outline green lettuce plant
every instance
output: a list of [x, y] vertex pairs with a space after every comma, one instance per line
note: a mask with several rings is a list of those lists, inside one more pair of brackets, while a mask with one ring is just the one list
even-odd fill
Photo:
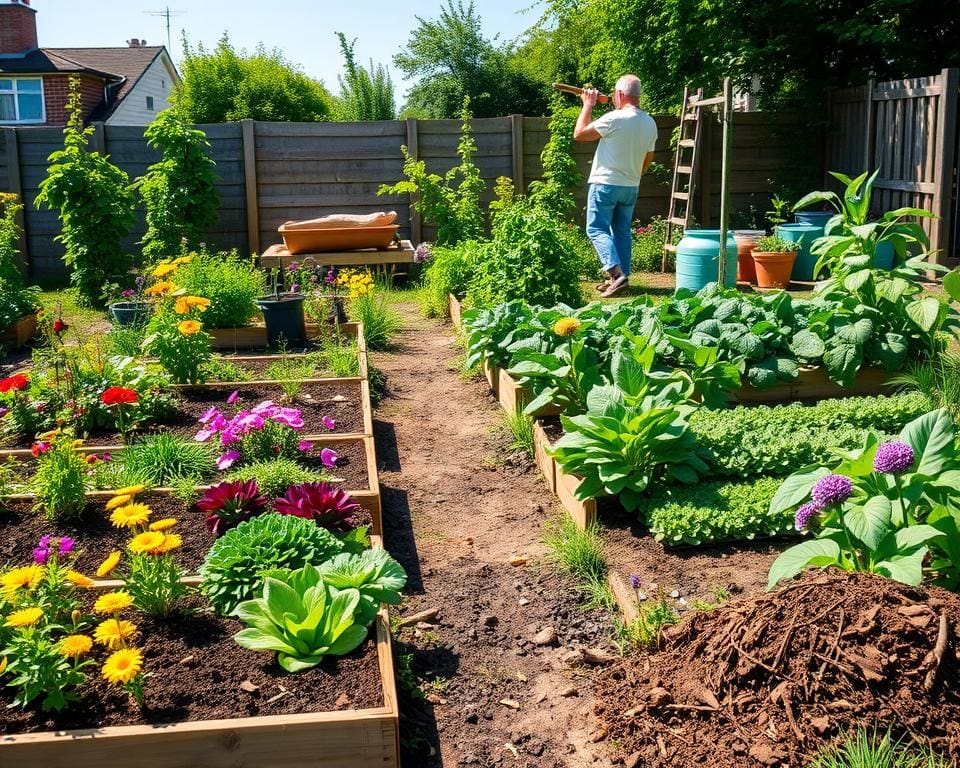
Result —
[[325, 584], [339, 590], [356, 589], [360, 594], [360, 601], [356, 610], [358, 623], [368, 625], [373, 619], [380, 603], [395, 605], [401, 601], [401, 591], [406, 583], [406, 574], [398, 562], [382, 549], [368, 549], [358, 554], [341, 554], [320, 565], [318, 569]]
[[876, 434], [869, 432], [862, 447], [852, 451], [837, 451], [837, 460], [831, 467], [804, 467], [785, 480], [770, 504], [771, 515], [795, 508], [797, 529], [816, 528], [817, 536], [782, 553], [772, 565], [769, 576], [769, 588], [811, 566], [835, 566], [846, 570], [878, 573], [908, 584], [919, 585], [925, 574], [939, 584], [955, 589], [960, 585], [960, 465], [953, 421], [948, 411], [939, 408], [907, 424], [896, 441], [882, 444]]
[[367, 627], [356, 614], [362, 599], [357, 589], [337, 589], [326, 584], [318, 568], [308, 565], [298, 570], [266, 577], [262, 597], [246, 601], [237, 606], [235, 615], [249, 626], [233, 636], [241, 647], [256, 651], [276, 651], [279, 666], [291, 673], [315, 667], [325, 657], [346, 655], [360, 645], [367, 636]]

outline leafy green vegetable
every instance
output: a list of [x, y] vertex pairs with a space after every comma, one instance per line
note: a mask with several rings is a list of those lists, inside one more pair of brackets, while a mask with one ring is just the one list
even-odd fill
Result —
[[406, 574], [398, 562], [382, 549], [369, 549], [360, 554], [341, 554], [322, 564], [318, 569], [325, 583], [339, 590], [356, 589], [360, 594], [360, 602], [357, 608], [357, 622], [366, 624], [373, 620], [380, 602], [395, 605], [400, 602], [402, 590], [406, 583]]

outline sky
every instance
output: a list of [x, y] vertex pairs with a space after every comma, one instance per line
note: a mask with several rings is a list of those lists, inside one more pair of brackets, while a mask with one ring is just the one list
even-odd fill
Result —
[[[390, 67], [399, 109], [409, 82], [403, 81], [390, 60], [407, 43], [411, 31], [417, 24], [415, 17], [437, 18], [444, 3], [439, 0], [366, 0], [258, 2], [251, 0], [200, 0], [191, 3], [186, 0], [125, 0], [116, 3], [99, 0], [30, 0], [37, 13], [38, 34], [40, 47], [123, 46], [129, 38], [146, 39], [148, 45], [166, 44], [166, 19], [150, 14], [170, 8], [172, 55], [178, 64], [181, 58], [181, 31], [185, 31], [192, 45], [201, 42], [211, 49], [226, 30], [236, 49], [252, 49], [262, 41], [268, 48], [279, 47], [288, 60], [300, 66], [308, 75], [320, 79], [334, 93], [338, 92], [337, 76], [343, 72], [341, 55], [335, 31], [343, 32], [349, 41], [356, 37], [355, 55], [358, 62], [366, 65], [370, 59]], [[476, 0], [475, 7], [482, 20], [484, 35], [505, 41], [514, 39], [538, 19], [541, 11], [536, 0]]]

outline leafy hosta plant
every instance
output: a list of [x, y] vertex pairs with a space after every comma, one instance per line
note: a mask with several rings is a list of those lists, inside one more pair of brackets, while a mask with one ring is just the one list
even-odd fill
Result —
[[315, 667], [326, 656], [343, 656], [358, 647], [367, 636], [367, 627], [356, 614], [362, 598], [357, 589], [338, 590], [326, 584], [317, 568], [309, 565], [295, 571], [271, 575], [265, 578], [262, 597], [243, 602], [236, 608], [235, 615], [248, 626], [233, 637], [241, 647], [256, 651], [276, 651], [281, 668], [291, 673]]
[[769, 576], [770, 587], [810, 566], [837, 566], [845, 570], [874, 572], [914, 586], [923, 582], [924, 570], [937, 582], [955, 590], [960, 583], [960, 463], [953, 424], [948, 411], [939, 408], [907, 424], [896, 441], [881, 443], [875, 434], [869, 433], [862, 448], [854, 451], [837, 451], [838, 461], [831, 467], [807, 467], [788, 477], [769, 506], [772, 515], [795, 508], [797, 529], [815, 529], [817, 536], [782, 553], [772, 565]]
[[381, 602], [393, 605], [399, 604], [402, 590], [406, 583], [406, 574], [398, 562], [382, 549], [368, 549], [358, 554], [340, 554], [318, 567], [325, 583], [337, 589], [357, 589], [361, 595], [361, 600], [357, 610], [358, 622], [367, 625], [372, 621]]
[[206, 514], [206, 527], [218, 537], [240, 523], [267, 512], [269, 501], [260, 491], [256, 479], [244, 480], [225, 481], [209, 488], [196, 504], [197, 509]]

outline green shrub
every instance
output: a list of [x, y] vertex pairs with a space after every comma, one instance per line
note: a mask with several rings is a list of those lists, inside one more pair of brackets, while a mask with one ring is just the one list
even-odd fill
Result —
[[299, 569], [308, 564], [319, 565], [343, 551], [344, 546], [334, 535], [311, 520], [289, 515], [265, 514], [241, 523], [216, 540], [209, 551], [200, 570], [201, 582], [200, 589], [207, 597], [216, 611], [222, 615], [230, 615], [241, 602], [254, 598], [266, 572], [276, 569]]
[[236, 252], [215, 253], [202, 250], [196, 252], [190, 262], [179, 267], [172, 279], [190, 295], [200, 296], [211, 300], [211, 305], [203, 314], [204, 325], [208, 328], [229, 328], [246, 326], [258, 312], [254, 301], [264, 293], [264, 276], [252, 260], [239, 257]]
[[178, 315], [168, 309], [158, 309], [148, 322], [142, 348], [146, 353], [157, 357], [159, 364], [170, 376], [174, 383], [183, 384], [197, 384], [203, 382], [206, 371], [206, 366], [211, 357], [211, 337], [203, 328], [199, 321], [184, 315]]
[[349, 300], [349, 313], [352, 320], [362, 323], [367, 349], [377, 351], [383, 350], [388, 348], [393, 337], [403, 327], [402, 319], [398, 313], [388, 307], [385, 295], [379, 291], [370, 291]]
[[37, 498], [35, 509], [44, 513], [49, 519], [62, 518], [76, 518], [83, 512], [85, 505], [85, 492], [87, 488], [87, 465], [83, 454], [73, 448], [70, 439], [61, 437], [52, 443], [46, 451], [39, 456], [32, 482], [32, 490]]
[[[667, 223], [664, 219], [654, 216], [646, 226], [642, 226], [634, 228], [631, 267], [633, 272], [657, 272], [661, 271], [667, 228]], [[673, 244], [678, 243], [682, 233], [678, 230], [674, 231]]]
[[560, 236], [571, 250], [577, 255], [577, 272], [581, 278], [591, 280], [601, 279], [605, 276], [595, 251], [583, 227], [571, 223], [567, 223], [560, 226]]
[[37, 288], [27, 288], [18, 263], [18, 253], [21, 231], [16, 219], [23, 208], [16, 195], [0, 192], [0, 331], [12, 324], [21, 317], [38, 309], [40, 305]]
[[749, 540], [759, 536], [776, 536], [794, 531], [794, 516], [792, 512], [769, 515], [770, 502], [782, 482], [777, 478], [764, 477], [746, 483], [706, 483], [695, 486], [681, 486], [665, 488], [654, 496], [641, 502], [637, 517], [647, 525], [657, 540], [670, 545], [697, 545], [715, 542]]
[[192, 479], [197, 482], [204, 480], [214, 475], [216, 471], [215, 457], [209, 444], [183, 440], [169, 433], [161, 433], [147, 437], [127, 447], [118, 457], [121, 468], [118, 485], [142, 484], [155, 487], [174, 485], [183, 479]]
[[469, 240], [450, 247], [434, 247], [431, 251], [431, 259], [426, 265], [423, 280], [423, 289], [420, 294], [419, 301], [421, 311], [426, 317], [437, 318], [446, 318], [449, 314], [448, 294], [453, 294], [461, 299], [465, 296], [483, 245], [475, 240]]
[[691, 418], [691, 427], [696, 437], [699, 455], [710, 467], [710, 474], [717, 476], [787, 475], [798, 467], [826, 462], [832, 448], [851, 449], [862, 445], [863, 431], [871, 428], [882, 434], [896, 434], [904, 425], [931, 409], [926, 396], [915, 394], [825, 400], [813, 406], [795, 404], [772, 407], [739, 407], [728, 410], [697, 410]]
[[907, 740], [895, 741], [889, 731], [882, 736], [875, 732], [871, 733], [863, 728], [837, 742], [820, 749], [808, 768], [950, 768], [956, 764], [945, 756], [939, 755], [926, 746], [912, 744]]
[[264, 461], [254, 462], [235, 470], [227, 475], [225, 480], [230, 481], [255, 479], [264, 496], [279, 497], [292, 485], [311, 482], [318, 482], [329, 479], [326, 473], [309, 470], [303, 467], [295, 461], [287, 458], [278, 457]]

